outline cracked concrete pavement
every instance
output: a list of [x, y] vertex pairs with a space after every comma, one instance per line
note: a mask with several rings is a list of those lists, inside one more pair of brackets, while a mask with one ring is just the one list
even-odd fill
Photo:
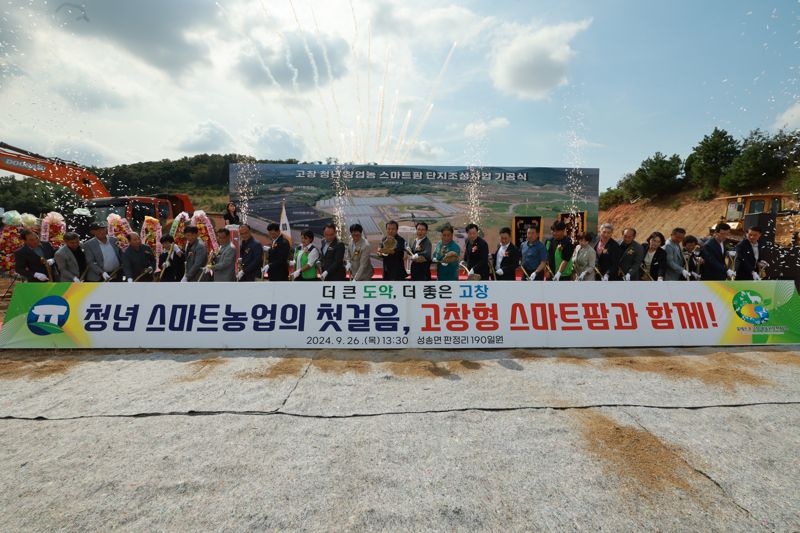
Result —
[[6, 351], [0, 355], [0, 503], [0, 530], [289, 530], [639, 530], [800, 531], [800, 352], [795, 347], [591, 350], [411, 350], [374, 353], [332, 350], [143, 352], [135, 350], [31, 353]]

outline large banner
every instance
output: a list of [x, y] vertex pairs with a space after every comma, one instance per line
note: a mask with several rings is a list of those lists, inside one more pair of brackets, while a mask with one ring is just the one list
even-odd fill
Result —
[[497, 246], [500, 227], [513, 227], [514, 216], [539, 216], [544, 227], [543, 237], [547, 236], [550, 225], [564, 213], [578, 213], [584, 217], [585, 228], [597, 228], [599, 184], [599, 170], [588, 168], [412, 166], [275, 164], [231, 164], [230, 169], [230, 199], [239, 205], [249, 224], [263, 233], [268, 222], [279, 222], [281, 210], [284, 203], [295, 242], [299, 242], [299, 231], [310, 229], [319, 237], [325, 224], [336, 221], [346, 233], [350, 224], [359, 223], [364, 229], [364, 235], [376, 251], [388, 220], [398, 221], [400, 236], [413, 239], [415, 222], [424, 221], [429, 225], [429, 236], [435, 244], [439, 239], [439, 229], [448, 222], [456, 229], [455, 240], [460, 246], [464, 238], [464, 226], [471, 221], [479, 223], [492, 250]]
[[378, 282], [342, 283], [302, 282], [220, 283], [190, 284], [28, 283], [17, 286], [0, 334], [0, 347], [11, 348], [343, 348], [364, 349], [421, 347], [442, 348], [584, 347], [791, 344], [800, 342], [800, 297], [791, 281], [733, 282], [611, 282], [607, 283], [467, 282], [446, 283]]

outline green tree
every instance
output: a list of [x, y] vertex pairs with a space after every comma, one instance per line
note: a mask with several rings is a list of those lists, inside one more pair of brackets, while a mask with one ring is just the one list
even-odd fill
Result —
[[687, 178], [692, 185], [699, 186], [711, 190], [716, 189], [719, 185], [720, 178], [725, 174], [741, 150], [740, 143], [724, 130], [715, 128], [711, 134], [704, 136], [687, 159], [685, 165], [685, 173]]
[[720, 180], [721, 187], [731, 193], [737, 194], [753, 192], [783, 178], [786, 172], [785, 157], [775, 139], [768, 134], [759, 130], [755, 130], [743, 141], [743, 149], [733, 162], [728, 171]]
[[656, 152], [653, 156], [643, 161], [630, 180], [629, 188], [643, 198], [653, 198], [678, 191], [682, 188], [684, 182], [681, 178], [682, 160], [676, 153], [669, 158], [660, 152]]
[[0, 204], [6, 211], [15, 210], [21, 213], [29, 213], [39, 216], [53, 210], [55, 206], [54, 195], [56, 189], [60, 188], [35, 179], [17, 179], [12, 176], [2, 176], [0, 180]]

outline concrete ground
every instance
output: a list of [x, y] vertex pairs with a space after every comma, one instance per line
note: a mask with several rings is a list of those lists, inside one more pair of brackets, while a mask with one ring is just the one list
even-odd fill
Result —
[[3, 351], [0, 360], [0, 531], [387, 530], [523, 530], [800, 531], [800, 348], [456, 351], [187, 351], [168, 353], [133, 350], [38, 353]]

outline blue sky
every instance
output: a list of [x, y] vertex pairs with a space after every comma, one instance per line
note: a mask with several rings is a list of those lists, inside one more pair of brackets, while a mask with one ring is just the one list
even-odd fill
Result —
[[[176, 157], [201, 152], [244, 152], [260, 158], [325, 159], [418, 164], [599, 167], [603, 190], [656, 151], [687, 156], [693, 145], [718, 125], [740, 138], [755, 128], [800, 127], [800, 1], [545, 1], [455, 2], [432, 0], [333, 0], [325, 2], [274, 0], [139, 0], [87, 0], [82, 11], [66, 4], [11, 0], [0, 8], [0, 136], [5, 142], [89, 164], [106, 164]], [[449, 54], [445, 73], [436, 82]]]

